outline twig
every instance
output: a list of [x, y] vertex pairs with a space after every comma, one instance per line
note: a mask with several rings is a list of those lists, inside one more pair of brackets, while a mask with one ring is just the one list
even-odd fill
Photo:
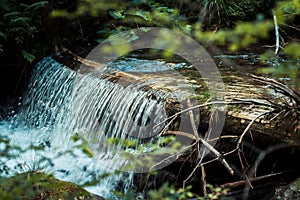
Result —
[[280, 23], [280, 24], [288, 27], [296, 30], [296, 31], [300, 31], [300, 29], [294, 26], [289, 25], [284, 23]]
[[234, 175], [234, 173], [233, 169], [232, 169], [224, 158], [223, 155], [222, 155], [213, 147], [207, 142], [204, 140], [200, 138], [199, 137], [200, 142], [211, 152], [213, 153], [224, 166], [229, 172], [232, 175]]
[[203, 196], [207, 196], [208, 194], [206, 188], [206, 176], [205, 169], [203, 165], [201, 165], [201, 175], [202, 173], [201, 177], [202, 187], [203, 192]]
[[254, 122], [261, 117], [273, 111], [270, 111], [262, 113], [253, 119], [247, 126], [244, 130], [244, 131], [241, 135], [237, 143], [237, 147], [235, 148], [239, 149], [243, 139], [245, 135], [248, 131]]
[[[191, 122], [193, 129], [195, 137], [195, 138], [199, 140], [195, 142], [201, 142], [209, 151], [213, 153], [224, 166], [229, 172], [232, 175], [234, 175], [234, 171], [233, 170], [229, 165], [222, 155], [210, 144], [202, 138], [197, 136], [199, 135], [195, 125], [194, 122], [194, 117], [192, 112], [189, 112], [190, 118], [192, 121]], [[202, 161], [202, 156], [201, 158], [199, 157]]]
[[275, 29], [276, 40], [276, 44], [275, 55], [277, 55], [279, 51], [280, 45], [279, 40], [280, 38], [278, 25], [277, 20], [277, 19], [274, 9], [273, 12], [273, 17]]
[[190, 174], [183, 182], [183, 188], [185, 188], [185, 185], [186, 183], [192, 176], [201, 165], [202, 161], [202, 159], [200, 159], [200, 162], [199, 160], [196, 166]]
[[[165, 134], [167, 130], [174, 120], [175, 120], [177, 116], [174, 116], [163, 129], [160, 133], [159, 136], [164, 135], [164, 132]], [[163, 124], [161, 123], [159, 123], [159, 124], [154, 127], [157, 127], [159, 125]]]
[[179, 135], [187, 137], [194, 140], [197, 140], [195, 136], [191, 134], [186, 132], [178, 131], [166, 130], [168, 131], [163, 132], [160, 136], [171, 134], [169, 135]]
[[231, 152], [238, 151], [238, 156], [243, 170], [245, 167], [242, 160], [242, 156], [241, 154], [242, 150], [240, 148], [242, 141], [244, 137], [249, 130], [252, 125], [256, 120], [265, 115], [271, 112], [273, 111], [270, 111], [262, 113], [253, 119], [247, 126], [244, 130], [239, 139], [237, 143], [236, 149]]
[[300, 105], [300, 95], [298, 93], [291, 89], [287, 86], [273, 79], [268, 78], [260, 77], [253, 75], [250, 76], [253, 78], [254, 78], [254, 80], [262, 83], [267, 84], [274, 88], [278, 90], [283, 94], [289, 97], [295, 101], [297, 105]]
[[220, 186], [223, 189], [228, 188], [232, 188], [240, 186], [245, 184], [249, 182], [247, 181], [249, 180], [249, 181], [253, 182], [268, 178], [275, 176], [281, 175], [282, 174], [286, 172], [279, 172], [277, 173], [269, 174], [257, 177], [249, 178], [248, 177], [248, 180], [243, 180], [238, 181], [224, 184]]
[[[196, 139], [197, 147], [198, 154], [198, 158], [200, 158], [200, 151], [199, 136], [196, 125], [195, 126], [195, 121], [194, 117], [193, 112], [191, 109], [189, 112], [188, 110], [189, 114], [190, 122], [191, 124], [195, 139]], [[189, 98], [187, 101], [187, 103], [188, 107], [192, 107], [190, 100]]]
[[287, 111], [285, 109], [283, 110], [278, 113], [273, 117], [270, 119], [270, 122], [274, 120], [284, 112]]
[[[260, 153], [254, 165], [250, 171], [249, 176], [248, 174], [250, 180], [253, 179], [255, 179], [254, 175], [257, 170], [257, 168], [265, 157], [267, 155], [270, 153], [280, 149], [284, 148], [288, 146], [287, 144], [283, 143], [284, 144], [279, 144], [269, 147], [264, 151], [260, 152]], [[250, 185], [245, 185], [244, 192], [243, 190], [243, 195], [242, 199], [244, 200], [248, 199], [249, 192], [250, 188]]]
[[[193, 135], [189, 133], [181, 131], [176, 131], [169, 130], [165, 131], [162, 135], [161, 133], [161, 136], [168, 135], [179, 135], [187, 137], [191, 139], [196, 140], [196, 137]], [[239, 138], [239, 136], [233, 135], [224, 135], [222, 136], [222, 135], [216, 138], [212, 138], [207, 140], [207, 142], [211, 142], [221, 139], [232, 139]]]
[[239, 137], [240, 136], [232, 135], [224, 135], [222, 136], [222, 135], [216, 138], [212, 138], [207, 140], [209, 142], [210, 142], [222, 139], [234, 139]]
[[208, 106], [213, 105], [226, 105], [243, 104], [251, 104], [251, 102], [243, 101], [234, 101], [230, 102], [222, 101], [211, 101], [213, 102], [209, 102], [198, 105], [191, 107], [188, 108], [178, 112], [171, 116], [165, 119], [153, 127], [153, 129], [159, 126], [169, 120], [175, 118], [181, 114], [187, 112], [191, 110]]
[[250, 103], [257, 105], [260, 105], [270, 107], [274, 107], [278, 105], [274, 104], [268, 103], [270, 104], [263, 102], [261, 101], [263, 100], [260, 101], [256, 99], [246, 99], [238, 98], [234, 98], [235, 101], [240, 101]]

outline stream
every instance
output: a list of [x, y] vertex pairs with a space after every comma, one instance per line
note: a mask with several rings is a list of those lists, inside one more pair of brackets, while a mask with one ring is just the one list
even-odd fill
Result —
[[[4, 176], [11, 176], [17, 173], [42, 170], [46, 173], [53, 174], [56, 178], [81, 185], [90, 192], [106, 198], [116, 198], [111, 191], [119, 190], [125, 193], [132, 189], [135, 177], [134, 170], [126, 170], [127, 167], [136, 169], [140, 166], [133, 166], [127, 153], [136, 154], [140, 152], [145, 153], [155, 151], [148, 144], [160, 144], [159, 133], [167, 124], [162, 121], [173, 113], [165, 108], [171, 103], [177, 103], [189, 98], [207, 98], [207, 94], [199, 94], [199, 88], [206, 87], [202, 84], [201, 77], [194, 72], [191, 65], [183, 62], [171, 62], [161, 59], [154, 60], [142, 58], [134, 54], [130, 57], [116, 61], [110, 65], [106, 71], [99, 73], [84, 73], [72, 70], [50, 57], [46, 57], [37, 64], [32, 74], [28, 89], [20, 99], [18, 106], [10, 111], [6, 118], [0, 121], [0, 129], [1, 137], [9, 139], [12, 145], [20, 147], [20, 149], [13, 149], [8, 157], [2, 157], [1, 161], [11, 170]], [[256, 72], [257, 66], [257, 57], [251, 54], [234, 56], [224, 55], [214, 57], [225, 82], [230, 82], [230, 76], [237, 75], [247, 78], [247, 74]], [[125, 72], [133, 76], [133, 81], [129, 83], [120, 79], [112, 81], [111, 76], [120, 72]], [[284, 76], [285, 80], [294, 88], [298, 87], [297, 82]], [[135, 142], [124, 146], [126, 140]], [[117, 138], [117, 140], [110, 140], [110, 138]], [[239, 59], [239, 64], [234, 63]]]

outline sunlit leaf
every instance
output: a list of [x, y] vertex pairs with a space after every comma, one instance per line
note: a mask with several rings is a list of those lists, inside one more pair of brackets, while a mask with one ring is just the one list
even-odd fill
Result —
[[117, 19], [121, 19], [125, 18], [125, 15], [123, 14], [123, 10], [119, 11], [109, 11], [109, 13], [113, 18]]

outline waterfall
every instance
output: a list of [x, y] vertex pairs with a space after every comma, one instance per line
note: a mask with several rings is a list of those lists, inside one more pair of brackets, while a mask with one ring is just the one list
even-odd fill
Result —
[[[114, 173], [120, 167], [126, 165], [127, 160], [116, 152], [120, 149], [125, 149], [122, 144], [114, 145], [107, 143], [108, 138], [117, 138], [122, 140], [139, 138], [138, 145], [155, 139], [162, 126], [153, 127], [167, 117], [165, 109], [165, 99], [170, 97], [169, 93], [148, 89], [153, 82], [146, 81], [125, 85], [112, 82], [104, 74], [90, 73], [81, 73], [70, 69], [59, 63], [50, 57], [46, 57], [37, 64], [33, 72], [27, 91], [24, 95], [22, 103], [16, 114], [11, 120], [9, 136], [13, 142], [26, 148], [32, 145], [45, 147], [45, 151], [38, 152], [31, 150], [21, 154], [16, 162], [22, 163], [22, 170], [26, 171], [40, 168], [60, 179], [82, 184], [99, 180], [97, 184], [86, 188], [90, 191], [105, 197], [110, 197], [112, 189], [121, 188], [126, 192], [132, 184], [133, 174], [129, 172], [119, 173]], [[93, 156], [83, 152], [82, 145], [87, 143], [86, 152], [92, 152]], [[107, 173], [113, 175], [103, 178]], [[50, 162], [44, 162], [46, 157]], [[37, 160], [44, 158], [41, 162]]]

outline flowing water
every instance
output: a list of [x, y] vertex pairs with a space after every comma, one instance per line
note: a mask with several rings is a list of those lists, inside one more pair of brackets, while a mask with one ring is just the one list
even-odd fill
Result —
[[[8, 165], [11, 174], [22, 172], [40, 170], [53, 174], [56, 178], [81, 184], [93, 182], [93, 186], [86, 186], [87, 190], [105, 197], [111, 197], [111, 191], [120, 188], [125, 192], [130, 188], [133, 178], [133, 173], [129, 172], [113, 173], [127, 164], [128, 160], [123, 156], [118, 154], [118, 150], [125, 148], [122, 144], [112, 144], [108, 142], [111, 137], [123, 140], [130, 138], [142, 138], [142, 143], [154, 141], [162, 126], [153, 127], [167, 117], [165, 107], [166, 99], [172, 98], [171, 92], [149, 89], [154, 82], [149, 80], [136, 82], [128, 85], [124, 85], [112, 82], [104, 74], [88, 73], [82, 73], [67, 68], [50, 57], [46, 57], [37, 64], [28, 87], [28, 91], [24, 94], [23, 99], [15, 114], [10, 120], [1, 122], [0, 131], [3, 137], [8, 137], [14, 145], [21, 147], [24, 151], [15, 150], [16, 159], [2, 158]], [[164, 62], [130, 59], [113, 63], [108, 71], [118, 70], [140, 72], [152, 72], [154, 77], [166, 71], [187, 66], [183, 63], [169, 64]], [[164, 79], [164, 86], [169, 85], [171, 89], [174, 81], [178, 81], [175, 75], [172, 79]], [[135, 151], [134, 148], [127, 148], [128, 151]], [[177, 99], [186, 94], [178, 94]], [[114, 174], [109, 176], [106, 174]]]
[[[46, 57], [38, 63], [33, 71], [30, 83], [17, 108], [15, 108], [8, 120], [0, 119], [0, 129], [1, 139], [8, 138], [12, 145], [20, 147], [21, 149], [13, 149], [9, 155], [0, 159], [0, 171], [2, 167], [1, 162], [7, 164], [9, 169], [8, 176], [18, 173], [41, 170], [54, 176], [59, 179], [73, 182], [84, 186], [88, 191], [107, 198], [116, 198], [111, 191], [115, 190], [125, 192], [130, 190], [133, 184], [134, 174], [130, 171], [118, 171], [129, 164], [128, 158], [122, 154], [127, 152], [134, 153], [143, 146], [142, 151], [151, 151], [151, 147], [144, 144], [158, 141], [158, 134], [165, 124], [159, 126], [155, 126], [170, 115], [166, 109], [169, 100], [175, 102], [195, 95], [199, 99], [203, 98], [196, 92], [203, 86], [198, 77], [192, 77], [190, 72], [191, 66], [185, 63], [177, 62], [167, 62], [163, 60], [151, 60], [131, 57], [119, 60], [110, 64], [107, 69], [101, 72], [94, 72], [74, 71], [59, 63], [50, 57]], [[235, 82], [234, 75], [247, 79], [248, 73], [255, 74], [256, 70], [262, 68], [257, 63], [257, 57], [253, 54], [234, 56], [223, 55], [215, 57], [225, 83], [238, 86]], [[130, 75], [126, 81], [117, 78], [120, 71], [126, 72]], [[190, 74], [184, 75], [176, 72], [176, 70], [184, 68]], [[299, 81], [290, 81], [290, 85], [299, 89]], [[122, 143], [128, 139], [137, 142], [127, 146]], [[0, 141], [0, 151], [4, 148], [4, 143]], [[253, 92], [245, 92], [247, 97]], [[118, 138], [112, 142], [110, 138]], [[226, 88], [228, 94], [231, 88]]]

